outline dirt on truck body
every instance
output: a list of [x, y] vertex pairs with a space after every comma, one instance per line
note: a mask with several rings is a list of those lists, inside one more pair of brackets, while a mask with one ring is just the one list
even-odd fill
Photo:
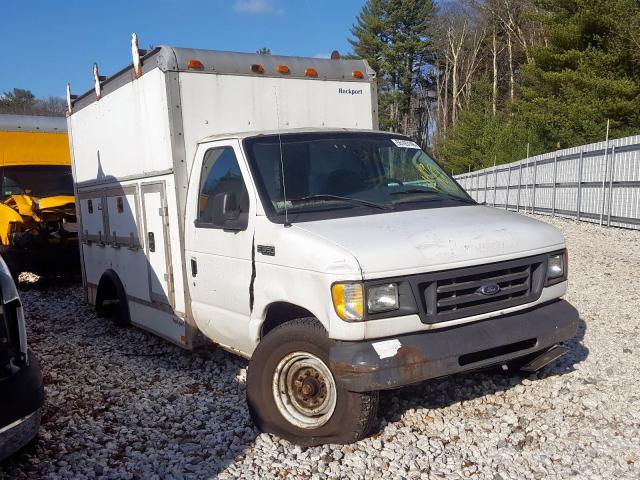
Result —
[[74, 192], [66, 124], [65, 117], [26, 116], [22, 115], [0, 115], [0, 252], [16, 278], [23, 270], [41, 274], [72, 273], [79, 270], [78, 242]]

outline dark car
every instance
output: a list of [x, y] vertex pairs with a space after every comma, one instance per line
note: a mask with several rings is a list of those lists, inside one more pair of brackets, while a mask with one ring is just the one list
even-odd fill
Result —
[[25, 322], [21, 302], [11, 275], [4, 261], [0, 258], [0, 300], [1, 304], [0, 319], [0, 461], [12, 454], [30, 442], [38, 433], [44, 399], [43, 379], [37, 358], [27, 347]]

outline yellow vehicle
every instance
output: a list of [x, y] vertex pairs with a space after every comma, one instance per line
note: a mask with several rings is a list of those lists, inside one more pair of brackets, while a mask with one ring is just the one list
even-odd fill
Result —
[[10, 115], [0, 114], [0, 252], [15, 278], [24, 270], [39, 274], [66, 273], [78, 270], [79, 260], [74, 192], [66, 124], [65, 117]]

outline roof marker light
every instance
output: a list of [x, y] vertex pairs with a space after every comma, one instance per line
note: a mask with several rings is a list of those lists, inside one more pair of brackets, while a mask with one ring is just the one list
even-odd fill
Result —
[[251, 71], [255, 73], [264, 73], [265, 70], [263, 66], [259, 64], [252, 64], [251, 67]]
[[193, 59], [191, 59], [187, 61], [187, 68], [190, 69], [199, 70], [203, 70], [204, 68], [204, 64], [199, 60]]
[[289, 74], [290, 72], [290, 70], [288, 66], [284, 65], [278, 65], [276, 68], [277, 71], [282, 74]]
[[316, 69], [312, 68], [309, 68], [305, 69], [305, 75], [311, 77], [317, 77], [318, 73]]
[[359, 79], [363, 79], [364, 77], [363, 71], [355, 70], [352, 72], [352, 76], [355, 78]]

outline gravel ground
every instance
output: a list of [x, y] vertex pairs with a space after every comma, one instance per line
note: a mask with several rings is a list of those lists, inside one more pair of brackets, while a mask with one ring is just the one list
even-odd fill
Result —
[[566, 234], [570, 251], [570, 288], [567, 297], [580, 311], [583, 320], [577, 338], [571, 343], [572, 353], [542, 372], [528, 377], [491, 373], [467, 374], [382, 394], [379, 433], [350, 446], [333, 445], [304, 449], [254, 430], [245, 403], [246, 362], [217, 349], [190, 354], [138, 329], [120, 329], [99, 318], [84, 304], [79, 285], [32, 287], [21, 292], [28, 318], [31, 346], [40, 356], [44, 369], [47, 399], [40, 436], [33, 445], [0, 466], [0, 478], [232, 478], [337, 478], [487, 478], [497, 480], [515, 478], [640, 478], [640, 316], [640, 232], [611, 229], [564, 220], [549, 220]]

